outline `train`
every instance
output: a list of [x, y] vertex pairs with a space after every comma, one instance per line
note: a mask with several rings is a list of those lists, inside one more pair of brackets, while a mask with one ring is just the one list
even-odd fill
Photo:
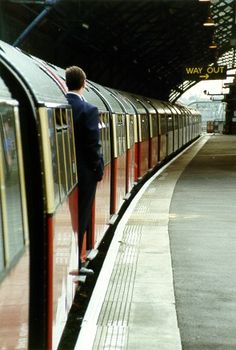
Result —
[[[57, 349], [78, 286], [69, 272], [77, 267], [78, 197], [76, 161], [72, 110], [66, 99], [65, 70], [20, 50], [0, 40], [0, 235], [0, 329], [1, 349]], [[87, 101], [97, 106], [100, 118], [99, 127], [105, 166], [103, 179], [98, 184], [96, 196], [91, 214], [91, 226], [83, 243], [83, 259], [87, 259], [90, 252], [97, 250], [109, 228], [119, 216], [132, 191], [153, 171], [201, 135], [201, 116], [196, 110], [180, 105], [145, 97], [111, 88], [88, 80], [84, 96]]]

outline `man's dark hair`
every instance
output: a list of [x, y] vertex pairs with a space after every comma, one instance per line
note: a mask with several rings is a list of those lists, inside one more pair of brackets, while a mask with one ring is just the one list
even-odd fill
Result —
[[67, 68], [65, 73], [66, 79], [66, 84], [69, 90], [77, 90], [81, 88], [83, 86], [86, 79], [86, 75], [85, 73], [80, 67], [76, 66], [72, 66]]

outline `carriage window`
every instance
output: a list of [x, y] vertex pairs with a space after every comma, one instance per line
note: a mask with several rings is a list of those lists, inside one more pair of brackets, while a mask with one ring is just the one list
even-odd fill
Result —
[[65, 149], [65, 153], [66, 169], [65, 167], [67, 177], [68, 191], [72, 188], [72, 168], [71, 164], [70, 145], [68, 123], [66, 111], [67, 110], [63, 109], [61, 110], [62, 116], [62, 127], [63, 127], [62, 131], [64, 144]]
[[[0, 107], [0, 129], [2, 144], [2, 150], [3, 172], [5, 176], [5, 190], [6, 212], [10, 214], [7, 219], [9, 252], [8, 252], [10, 261], [17, 257], [24, 247], [24, 243], [23, 220], [22, 215], [21, 194], [19, 178], [19, 171], [18, 156], [16, 146], [16, 140], [15, 119], [14, 109], [11, 107]], [[16, 219], [11, 220], [12, 216]]]
[[73, 125], [72, 112], [71, 110], [67, 110], [68, 128], [68, 132], [70, 151], [71, 170], [72, 185], [75, 185], [77, 180], [76, 160], [76, 158], [74, 142]]
[[168, 116], [168, 131], [172, 131], [173, 129], [173, 120], [172, 116]]
[[62, 202], [64, 198], [65, 198], [67, 190], [66, 179], [65, 162], [65, 158], [63, 146], [63, 136], [62, 134], [63, 130], [61, 114], [61, 110], [56, 108], [55, 113], [55, 121], [56, 127], [57, 143], [58, 163], [59, 174], [60, 190], [60, 198]]
[[179, 119], [178, 115], [175, 115], [174, 118], [174, 128], [175, 130], [179, 128]]
[[117, 141], [118, 155], [123, 155], [126, 149], [126, 140], [125, 133], [124, 116], [122, 115], [118, 115], [117, 118]]
[[101, 137], [103, 134], [102, 149], [104, 160], [105, 165], [109, 163], [110, 161], [110, 132], [109, 115], [107, 114], [103, 114], [101, 117], [101, 124], [102, 128], [100, 132], [101, 132]]
[[134, 115], [130, 115], [129, 122], [129, 139], [131, 149], [132, 147], [133, 146], [135, 141], [134, 140], [134, 120], [135, 116]]
[[141, 126], [142, 136], [142, 140], [147, 140], [149, 137], [149, 131], [148, 127], [149, 129], [148, 115], [141, 115]]
[[158, 135], [158, 129], [157, 116], [156, 114], [152, 114], [152, 121], [153, 135], [154, 137]]
[[49, 109], [51, 110], [48, 110], [48, 121], [49, 133], [50, 143], [52, 158], [52, 166], [53, 176], [54, 190], [54, 194], [55, 206], [57, 206], [60, 202], [59, 182], [58, 161], [56, 147], [56, 138], [55, 127], [53, 110]]
[[167, 123], [166, 116], [162, 114], [160, 116], [160, 132], [162, 135], [166, 134], [167, 130]]

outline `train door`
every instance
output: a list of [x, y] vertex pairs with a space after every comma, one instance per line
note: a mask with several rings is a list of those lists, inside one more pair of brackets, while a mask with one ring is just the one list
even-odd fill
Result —
[[144, 98], [139, 96], [140, 97], [136, 97], [138, 101], [140, 101], [146, 110], [148, 115], [149, 121], [148, 125], [149, 127], [149, 132], [148, 130], [149, 138], [149, 151], [148, 164], [148, 168], [151, 169], [157, 165], [158, 163], [158, 151], [159, 153], [158, 146], [158, 117], [157, 112], [150, 102], [145, 100]]
[[25, 179], [24, 175], [19, 118], [18, 109], [18, 102], [12, 98], [3, 80], [0, 77], [0, 301], [1, 324], [0, 331], [1, 347], [5, 349], [28, 349], [29, 337], [28, 329], [29, 315], [29, 270], [30, 266], [29, 259], [29, 250], [28, 223], [25, 190]]

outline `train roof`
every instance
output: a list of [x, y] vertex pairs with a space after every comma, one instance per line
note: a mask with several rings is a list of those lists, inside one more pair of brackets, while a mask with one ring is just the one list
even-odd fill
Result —
[[121, 91], [118, 92], [123, 96], [128, 99], [128, 100], [133, 106], [139, 115], [140, 114], [146, 114], [146, 111], [144, 107], [141, 102], [136, 99], [133, 95], [127, 92]]
[[68, 104], [63, 92], [57, 84], [53, 80], [50, 76], [46, 74], [34, 60], [30, 56], [25, 54], [21, 51], [1, 41], [0, 42], [0, 59], [7, 64], [8, 67], [17, 72], [21, 79], [27, 86], [33, 96], [38, 103], [53, 103]]
[[97, 83], [91, 82], [89, 82], [89, 86], [101, 96], [109, 109], [111, 113], [120, 113], [120, 114], [124, 113], [124, 111], [121, 105], [114, 96], [108, 89]]
[[136, 112], [133, 106], [127, 98], [124, 97], [126, 96], [121, 96], [121, 95], [117, 90], [110, 88], [106, 87], [118, 100], [124, 110], [124, 112], [131, 115], [135, 115], [136, 113]]

